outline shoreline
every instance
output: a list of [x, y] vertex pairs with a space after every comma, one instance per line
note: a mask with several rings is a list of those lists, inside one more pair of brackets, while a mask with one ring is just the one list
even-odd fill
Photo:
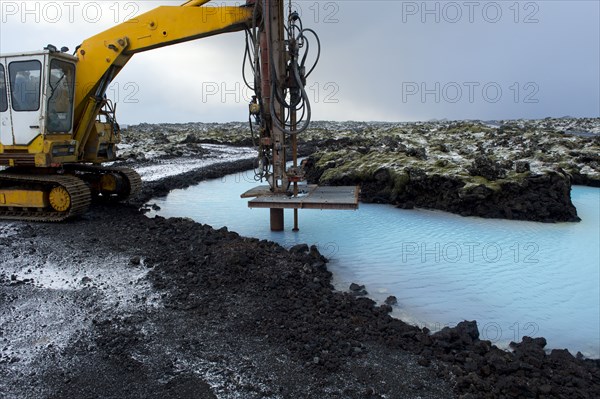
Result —
[[[360, 267], [363, 263], [367, 266], [371, 256], [362, 254], [358, 259], [358, 263], [353, 257], [348, 255], [348, 250], [346, 247], [345, 254], [343, 257], [339, 254], [335, 256], [337, 258], [333, 269], [329, 269], [335, 274], [336, 270], [341, 270], [343, 275], [342, 280], [338, 280], [334, 282], [334, 285], [337, 290], [343, 291], [347, 291], [350, 284], [355, 282], [361, 284], [365, 284], [368, 292], [374, 295], [368, 295], [367, 297], [372, 299], [379, 303], [383, 303], [387, 295], [400, 293], [399, 297], [414, 297], [415, 293], [412, 291], [410, 286], [403, 288], [401, 288], [406, 286], [401, 284], [392, 289], [386, 285], [378, 285], [374, 282], [378, 279], [370, 273], [366, 272], [356, 272], [359, 274], [355, 276], [342, 272], [349, 266], [344, 266], [344, 262], [352, 262]], [[183, 211], [179, 212], [171, 205], [164, 209], [165, 213], [163, 213], [159, 208], [156, 212], [149, 213], [151, 218], [154, 214], [166, 217], [180, 217], [187, 216], [193, 218], [193, 219], [202, 223], [207, 223], [217, 227], [226, 226], [231, 230], [235, 231], [243, 235], [247, 235], [261, 239], [264, 238], [270, 239], [268, 234], [254, 234], [245, 229], [244, 224], [241, 225], [233, 223], [229, 224], [227, 221], [228, 213], [226, 210], [224, 217], [213, 217], [211, 212], [206, 212], [206, 206], [202, 206], [198, 208], [199, 212], [197, 214], [192, 211], [186, 213]], [[589, 346], [585, 344], [586, 342], [582, 345], [573, 344], [572, 340], [566, 340], [567, 344], [563, 339], [564, 335], [557, 333], [561, 329], [549, 331], [548, 328], [549, 320], [545, 317], [553, 317], [546, 312], [543, 311], [548, 309], [544, 305], [540, 304], [542, 312], [540, 313], [531, 310], [526, 316], [521, 315], [518, 320], [526, 320], [531, 321], [536, 320], [536, 316], [542, 320], [546, 320], [546, 329], [545, 334], [538, 332], [533, 336], [543, 336], [548, 340], [550, 348], [568, 348], [575, 353], [579, 350], [587, 357], [594, 358], [598, 357], [597, 352], [598, 354], [597, 344], [591, 351]], [[470, 313], [449, 311], [448, 313], [454, 315], [458, 313], [460, 317], [469, 317], [477, 319], [481, 323], [480, 328], [484, 331], [482, 334], [484, 338], [493, 340], [491, 341], [498, 346], [503, 345], [503, 348], [507, 348], [511, 340], [510, 334], [503, 334], [501, 342], [497, 342], [493, 337], [496, 335], [488, 333], [486, 335], [485, 330], [490, 318], [482, 317], [482, 313], [477, 313], [477, 317], [474, 313], [469, 316]], [[292, 239], [292, 242], [308, 242], [316, 244], [323, 254], [327, 254], [332, 252], [327, 250], [327, 243], [329, 243], [328, 238], [318, 234], [313, 237], [308, 237], [307, 233], [310, 229], [305, 231], [304, 236], [300, 236], [300, 238]], [[178, 204], [185, 200], [190, 201], [194, 201], [195, 195], [191, 193], [197, 192], [203, 199], [205, 195], [199, 192], [200, 191], [204, 193], [211, 192], [211, 190], [222, 190], [218, 187], [213, 186], [221, 186], [222, 181], [216, 180], [216, 184], [212, 183], [200, 190], [194, 189], [187, 194], [184, 192], [177, 194]], [[485, 222], [481, 220], [482, 223], [486, 223], [490, 225], [492, 229], [498, 223], [508, 229], [512, 229], [512, 222], [516, 226], [528, 226], [527, 221], [500, 221], [502, 220], [492, 221], [492, 220]], [[435, 218], [438, 213], [444, 219], [449, 218], [455, 223], [461, 223], [462, 219], [459, 215], [448, 214], [444, 215], [441, 211], [431, 211], [425, 210], [417, 212], [417, 215], [422, 214], [426, 215], [431, 212], [431, 217]], [[446, 314], [438, 312], [434, 319], [436, 322], [443, 321], [442, 326], [446, 325], [451, 320], [449, 325], [455, 325], [454, 320], [461, 321], [452, 317], [446, 317]], [[415, 253], [411, 253], [407, 256], [407, 260], [400, 265], [410, 265], [410, 263], [418, 263], [423, 253], [416, 251]], [[411, 272], [408, 268], [406, 273], [396, 273], [392, 271], [389, 277], [395, 280], [402, 279], [402, 274], [404, 274], [408, 277], [414, 279], [416, 275], [410, 274]], [[513, 240], [508, 244], [503, 245], [503, 250], [512, 261], [514, 252], [508, 247], [513, 244]], [[565, 223], [558, 223], [569, 231], [583, 227], [575, 224]], [[418, 236], [411, 235], [403, 238], [403, 242], [413, 242], [422, 243], [418, 237]], [[553, 226], [539, 225], [534, 228], [537, 229], [549, 229], [553, 230], [561, 226]], [[471, 223], [479, 223], [476, 217], [472, 217], [464, 220], [468, 227]], [[437, 331], [442, 327], [434, 328], [426, 323], [414, 323], [421, 327], [426, 326], [431, 330]], [[232, 213], [232, 217], [235, 219], [244, 217], [244, 210], [240, 212]], [[509, 327], [511, 323], [502, 323], [502, 330], [509, 333]], [[405, 211], [395, 209], [390, 207], [388, 212], [403, 214]], [[466, 308], [470, 304], [461, 302], [457, 297], [456, 304], [463, 304], [458, 307], [462, 306]], [[382, 294], [381, 291], [377, 292], [381, 287], [385, 287], [390, 294]], [[479, 238], [482, 245], [490, 241], [489, 237], [485, 238]], [[405, 322], [412, 319], [403, 318], [402, 315], [393, 314], [394, 317], [398, 317]], [[463, 254], [466, 257], [469, 250], [468, 247], [462, 246]], [[511, 295], [510, 287], [506, 288], [509, 297], [512, 295], [518, 295], [518, 293], [514, 291]], [[290, 244], [287, 245], [276, 238], [272, 239], [287, 248]], [[261, 222], [261, 218], [257, 220], [254, 217], [249, 220], [255, 220], [251, 225]], [[482, 262], [483, 260], [480, 253], [478, 253], [477, 259]], [[160, 208], [164, 208], [162, 201], [157, 202]], [[549, 245], [549, 243], [543, 243], [538, 241], [539, 245], [543, 246], [545, 245]], [[425, 236], [424, 241], [429, 246], [429, 242]], [[539, 222], [534, 222], [531, 227], [527, 227], [527, 229], [533, 228], [533, 225]], [[418, 301], [419, 306], [422, 306], [423, 301]], [[308, 219], [307, 223], [311, 223], [312, 217]], [[383, 221], [374, 221], [375, 225]], [[153, 205], [154, 201], [150, 201], [149, 206]], [[591, 220], [589, 218], [583, 223], [587, 223]], [[562, 324], [558, 322], [558, 326], [564, 325], [564, 321]], [[200, 215], [207, 215], [207, 218], [204, 218]], [[413, 247], [407, 247], [411, 252]], [[264, 229], [268, 229], [268, 225], [263, 227]], [[357, 236], [353, 235], [353, 239], [357, 239]], [[382, 263], [381, 258], [376, 261]], [[526, 278], [525, 275], [520, 275], [520, 277]], [[335, 266], [340, 264], [340, 269]], [[396, 313], [397, 308], [394, 308], [394, 313]], [[202, 204], [206, 200], [200, 200]], [[337, 241], [341, 244], [343, 243], [343, 237], [341, 242]], [[365, 244], [361, 237], [361, 243]], [[437, 253], [441, 253], [441, 249], [439, 249]], [[540, 269], [548, 270], [548, 267]], [[495, 317], [493, 321], [499, 321]], [[227, 192], [227, 188], [222, 188]], [[220, 199], [225, 196], [220, 195]], [[393, 262], [393, 260], [388, 260], [388, 262]], [[453, 264], [448, 264], [448, 266], [453, 266]], [[510, 317], [517, 317], [515, 316], [507, 315]], [[242, 206], [246, 204], [244, 203], [239, 205]], [[483, 267], [483, 264], [477, 268]], [[230, 206], [238, 206], [236, 205], [227, 205]], [[234, 204], [238, 204], [237, 200]], [[407, 212], [405, 213], [409, 214], [412, 212]], [[339, 260], [341, 256], [343, 260]], [[593, 338], [590, 342], [594, 342]], [[517, 240], [516, 235], [514, 240]], [[289, 242], [289, 239], [284, 241]], [[445, 259], [442, 254], [442, 259]], [[589, 267], [589, 262], [586, 263]], [[471, 241], [474, 239], [472, 236]], [[374, 253], [373, 256], [377, 257]], [[208, 201], [212, 201], [209, 198]], [[521, 239], [525, 239], [522, 236]], [[368, 283], [370, 280], [371, 284]], [[242, 191], [246, 189], [245, 187]], [[365, 275], [367, 275], [366, 280]], [[512, 338], [513, 340], [517, 338]]]
[[[247, 171], [243, 168], [243, 164], [236, 164], [238, 163], [232, 165], [233, 170], [229, 167], [225, 169], [228, 171], [227, 174], [234, 174]], [[173, 186], [176, 186], [176, 189], [184, 189], [192, 185], [192, 184], [189, 185], [183, 184], [181, 179], [177, 178], [174, 182]], [[336, 289], [340, 292], [348, 292], [348, 287], [342, 284], [338, 284]], [[373, 300], [382, 303], [386, 296], [378, 295], [380, 300], [375, 299], [377, 298], [372, 298], [367, 295], [366, 297]], [[460, 216], [447, 211], [439, 210], [433, 210], [421, 208], [426, 211], [443, 212], [453, 215]], [[421, 327], [430, 327], [427, 329], [431, 330], [431, 326], [426, 323], [415, 323], [415, 325], [419, 325]], [[505, 346], [504, 344], [505, 349], [509, 349], [510, 340], [504, 340]], [[192, 177], [190, 181], [194, 181], [193, 185], [197, 184], [197, 178]], [[216, 177], [210, 177], [205, 180], [213, 179], [217, 179], [225, 176], [218, 176]], [[524, 220], [513, 220], [516, 222], [528, 222], [530, 221]], [[147, 204], [149, 208], [153, 201], [149, 200]], [[199, 176], [205, 176], [204, 172], [200, 172]], [[600, 359], [600, 357], [589, 357], [592, 359]], [[190, 172], [192, 176], [196, 173]], [[228, 224], [225, 228], [230, 228]], [[256, 237], [246, 237], [253, 239]], [[439, 331], [442, 327], [441, 327], [435, 331]], [[352, 281], [348, 280], [349, 285]], [[589, 187], [583, 185], [580, 187]], [[476, 218], [478, 216], [470, 216]], [[535, 221], [532, 223], [540, 223]], [[397, 317], [404, 321], [401, 317]], [[548, 353], [551, 349], [547, 349]], [[577, 348], [570, 350], [577, 350]], [[203, 223], [200, 220], [199, 223]], [[558, 350], [558, 347], [554, 348]], [[162, 190], [162, 183], [161, 185], [160, 184]]]

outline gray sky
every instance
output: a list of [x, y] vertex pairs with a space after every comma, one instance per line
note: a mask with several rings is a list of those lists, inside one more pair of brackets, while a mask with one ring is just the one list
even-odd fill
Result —
[[[408, 121], [438, 119], [493, 119], [558, 117], [563, 116], [600, 117], [600, 5], [599, 1], [336, 1], [295, 0], [292, 7], [301, 13], [304, 26], [316, 30], [322, 41], [322, 58], [307, 86], [315, 120]], [[247, 120], [248, 92], [241, 81], [241, 66], [244, 47], [244, 33], [238, 32], [177, 45], [136, 55], [111, 86], [107, 94], [118, 102], [118, 119], [122, 124], [201, 121], [218, 122]], [[184, 1], [0, 1], [0, 53], [42, 49], [48, 43], [73, 49], [86, 38], [125, 20], [160, 5], [179, 5]]]

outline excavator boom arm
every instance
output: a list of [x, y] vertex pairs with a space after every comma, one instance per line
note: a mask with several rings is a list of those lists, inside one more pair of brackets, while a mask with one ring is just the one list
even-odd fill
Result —
[[75, 110], [76, 132], [75, 138], [81, 142], [85, 142], [86, 132], [94, 121], [99, 111], [103, 95], [110, 83], [134, 54], [154, 49], [223, 33], [244, 30], [252, 23], [254, 6], [243, 6], [239, 7], [225, 6], [214, 7], [206, 4], [210, 0], [191, 0], [179, 6], [161, 6], [128, 21], [124, 22], [85, 40], [77, 49], [78, 64], [74, 106]]

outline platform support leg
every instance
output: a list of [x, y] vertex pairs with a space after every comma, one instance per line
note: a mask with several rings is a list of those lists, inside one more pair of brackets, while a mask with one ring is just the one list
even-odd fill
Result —
[[297, 232], [299, 231], [298, 220], [298, 209], [294, 209], [294, 226], [292, 231]]
[[277, 209], [271, 208], [270, 211], [270, 223], [271, 231], [283, 231], [284, 229], [284, 209]]

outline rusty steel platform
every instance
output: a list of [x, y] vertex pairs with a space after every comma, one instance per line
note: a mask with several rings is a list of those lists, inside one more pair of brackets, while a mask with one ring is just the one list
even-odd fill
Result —
[[242, 194], [240, 198], [255, 198], [248, 202], [248, 207], [253, 208], [288, 209], [309, 209], [354, 210], [358, 209], [359, 196], [360, 190], [358, 186], [329, 186], [307, 185], [298, 185], [298, 197], [286, 194], [275, 194], [271, 192], [268, 185], [256, 187]]

